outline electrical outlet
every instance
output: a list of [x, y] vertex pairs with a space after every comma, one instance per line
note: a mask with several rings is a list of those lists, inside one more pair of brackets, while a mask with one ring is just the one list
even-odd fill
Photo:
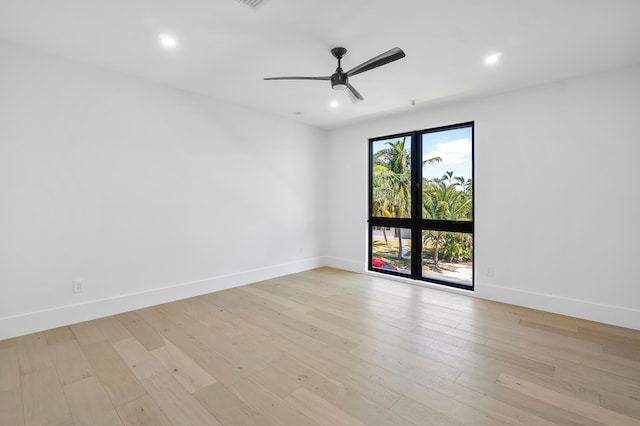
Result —
[[75, 293], [79, 293], [83, 291], [83, 282], [80, 280], [76, 280], [72, 281], [72, 292]]
[[492, 266], [491, 266], [487, 268], [487, 277], [494, 277], [495, 275], [495, 268]]

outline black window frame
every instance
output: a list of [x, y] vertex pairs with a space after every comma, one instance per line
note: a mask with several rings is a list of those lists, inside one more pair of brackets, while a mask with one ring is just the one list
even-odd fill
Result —
[[[368, 142], [369, 163], [368, 192], [368, 271], [397, 276], [405, 278], [473, 291], [475, 287], [475, 240], [474, 235], [475, 213], [475, 180], [474, 175], [475, 163], [474, 159], [475, 141], [475, 121], [460, 123], [372, 138]], [[470, 127], [472, 142], [471, 178], [473, 183], [472, 201], [472, 221], [441, 220], [427, 219], [422, 218], [422, 135], [432, 133]], [[410, 218], [395, 218], [373, 217], [373, 146], [374, 142], [401, 138], [411, 138], [411, 211]], [[431, 277], [424, 277], [422, 273], [422, 232], [431, 230], [466, 233], [471, 234], [473, 239], [472, 254], [472, 281], [471, 285], [454, 281], [444, 280]], [[403, 228], [411, 230], [411, 274], [373, 267], [373, 227], [380, 227]]]

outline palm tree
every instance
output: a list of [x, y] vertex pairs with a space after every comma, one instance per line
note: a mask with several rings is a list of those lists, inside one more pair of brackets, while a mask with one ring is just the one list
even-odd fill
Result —
[[[373, 161], [373, 208], [374, 214], [381, 215], [385, 217], [410, 217], [411, 195], [411, 180], [410, 157], [408, 152], [405, 148], [406, 138], [387, 142], [388, 147], [381, 150], [374, 154]], [[402, 242], [401, 229], [396, 228], [395, 232], [398, 237], [399, 244], [397, 258], [398, 260], [402, 259]], [[383, 228], [385, 239], [388, 245], [386, 234]]]
[[[386, 142], [387, 147], [378, 151], [373, 158], [373, 194], [372, 207], [374, 216], [411, 218], [411, 162], [409, 153], [406, 148], [406, 138]], [[400, 227], [395, 229], [399, 244], [397, 259], [402, 260], [402, 236]], [[433, 164], [442, 160], [439, 156], [423, 160], [422, 164]], [[388, 247], [388, 239], [383, 226], [383, 236]]]
[[[442, 178], [423, 182], [423, 218], [428, 219], [457, 220], [471, 219], [471, 204], [472, 200], [471, 193], [465, 189], [466, 181], [461, 177], [453, 177], [453, 172], [447, 172]], [[445, 234], [443, 231], [429, 231], [425, 236], [425, 240], [431, 240], [434, 244], [434, 269], [439, 270], [439, 245]], [[459, 182], [463, 182], [462, 186]]]

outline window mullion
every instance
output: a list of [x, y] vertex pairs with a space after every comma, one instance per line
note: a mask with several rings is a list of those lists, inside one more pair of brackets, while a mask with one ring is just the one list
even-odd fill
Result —
[[422, 251], [420, 221], [422, 214], [422, 186], [421, 182], [422, 178], [422, 159], [421, 138], [418, 132], [412, 133], [412, 148], [411, 146], [412, 172], [412, 217], [411, 229], [412, 235], [412, 269], [412, 278], [419, 279], [421, 276]]

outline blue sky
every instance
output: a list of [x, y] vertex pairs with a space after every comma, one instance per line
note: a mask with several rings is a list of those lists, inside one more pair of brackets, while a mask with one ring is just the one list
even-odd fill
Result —
[[[462, 176], [466, 179], [472, 178], [472, 132], [470, 127], [423, 134], [422, 140], [423, 144], [423, 159], [433, 158], [437, 156], [442, 158], [442, 162], [431, 165], [425, 165], [423, 169], [423, 176], [429, 178], [433, 177], [440, 178], [448, 171], [453, 171], [455, 176]], [[383, 148], [388, 147], [387, 143], [398, 139], [390, 139], [388, 140], [374, 142], [373, 149], [374, 153]], [[406, 150], [410, 149], [410, 139], [408, 136], [405, 144]]]
[[442, 158], [442, 162], [431, 165], [425, 165], [423, 169], [423, 177], [441, 177], [446, 171], [453, 171], [455, 176], [462, 176], [466, 179], [472, 178], [472, 131], [470, 127], [423, 134], [422, 140], [423, 160], [438, 156]]

